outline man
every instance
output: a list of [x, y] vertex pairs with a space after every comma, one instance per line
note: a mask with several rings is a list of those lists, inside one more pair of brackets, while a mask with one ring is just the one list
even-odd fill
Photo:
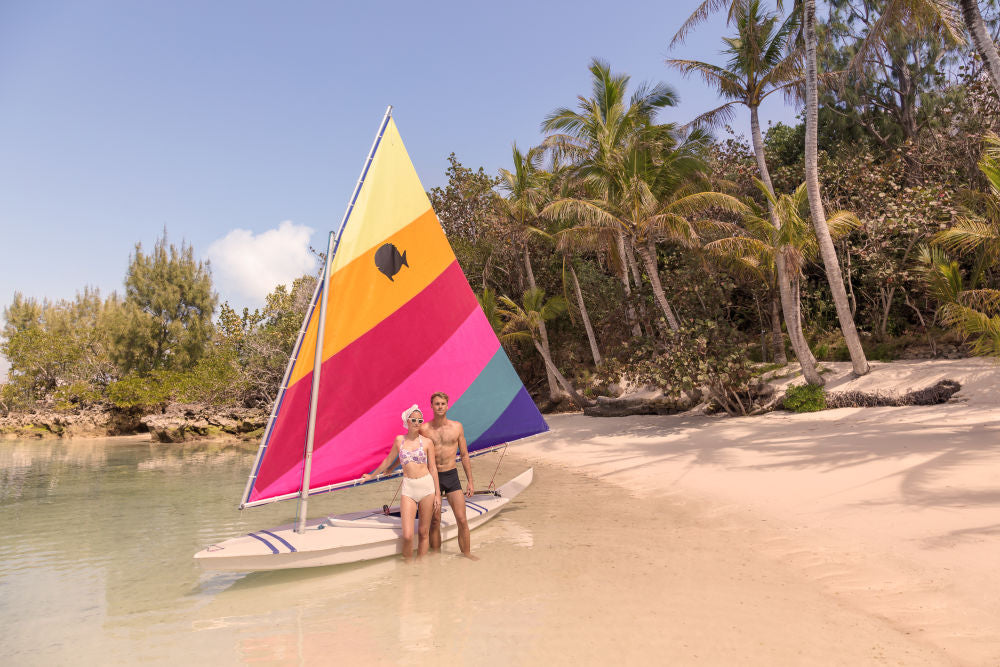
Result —
[[[445, 495], [457, 522], [459, 547], [463, 555], [474, 560], [478, 560], [471, 552], [470, 531], [466, 514], [465, 496], [471, 496], [475, 492], [470, 460], [463, 426], [460, 422], [448, 419], [449, 396], [443, 392], [437, 392], [431, 395], [431, 405], [434, 415], [433, 419], [424, 423], [421, 434], [432, 439], [434, 445], [435, 455], [441, 492]], [[441, 507], [439, 504], [430, 523], [430, 550], [440, 551], [442, 541], [441, 532]], [[464, 494], [461, 485], [456, 464], [456, 455], [460, 455], [468, 484]]]

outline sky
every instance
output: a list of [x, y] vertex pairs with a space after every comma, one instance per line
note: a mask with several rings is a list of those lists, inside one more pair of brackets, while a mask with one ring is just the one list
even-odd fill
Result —
[[[6, 0], [0, 4], [0, 303], [9, 304], [15, 292], [42, 299], [70, 299], [85, 286], [121, 292], [129, 258], [138, 243], [148, 250], [166, 229], [169, 241], [191, 243], [197, 257], [209, 260], [220, 302], [256, 307], [271, 289], [317, 267], [309, 246], [322, 247], [327, 232], [339, 223], [386, 106], [392, 104], [394, 117], [425, 189], [445, 184], [448, 153], [454, 152], [463, 164], [493, 173], [509, 164], [512, 141], [525, 148], [541, 142], [540, 123], [546, 114], [590, 92], [588, 62], [597, 56], [638, 81], [666, 81], [678, 90], [681, 104], [660, 115], [662, 121], [685, 122], [720, 102], [699, 80], [685, 80], [663, 63], [669, 56], [722, 63], [723, 16], [700, 26], [679, 49], [668, 50], [669, 39], [699, 1], [537, 2], [369, 2], [232, 0], [149, 2], [128, 0]], [[796, 111], [777, 98], [761, 107], [762, 121], [794, 122]], [[733, 127], [746, 135], [749, 123], [741, 116]]]

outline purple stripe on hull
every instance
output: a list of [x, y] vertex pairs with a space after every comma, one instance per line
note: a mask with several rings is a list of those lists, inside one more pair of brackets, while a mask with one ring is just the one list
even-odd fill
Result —
[[267, 540], [259, 535], [251, 532], [248, 536], [255, 538], [263, 543], [271, 550], [273, 554], [278, 554], [279, 550]]
[[284, 539], [270, 531], [262, 530], [258, 532], [268, 535], [273, 538], [277, 540], [287, 547], [291, 552], [295, 552], [298, 550]]

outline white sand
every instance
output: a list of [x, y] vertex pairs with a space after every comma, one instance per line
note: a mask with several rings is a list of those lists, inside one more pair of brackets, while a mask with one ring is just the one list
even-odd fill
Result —
[[[828, 389], [894, 390], [900, 393], [948, 378], [962, 382], [963, 390], [946, 405], [925, 407], [842, 409], [802, 415], [780, 412], [749, 418], [691, 416], [592, 418], [577, 414], [548, 417], [552, 431], [520, 444], [511, 451], [519, 457], [579, 471], [625, 487], [622, 502], [656, 504], [662, 495], [688, 506], [705, 530], [726, 532], [734, 548], [789, 567], [799, 575], [789, 586], [807, 586], [913, 640], [926, 649], [920, 660], [938, 664], [1000, 665], [1000, 366], [988, 359], [874, 363], [871, 375], [851, 381], [849, 364], [828, 364]], [[788, 619], [788, 609], [775, 609], [770, 621], [778, 630]], [[917, 657], [895, 654], [887, 662], [910, 664]], [[864, 640], [848, 632], [843, 638], [845, 648]], [[761, 652], [777, 636], [761, 636]]]

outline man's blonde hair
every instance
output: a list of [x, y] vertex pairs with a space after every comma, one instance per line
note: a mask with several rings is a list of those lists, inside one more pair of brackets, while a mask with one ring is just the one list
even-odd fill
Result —
[[430, 399], [433, 404], [434, 399], [439, 397], [443, 399], [446, 403], [450, 402], [448, 394], [444, 392], [436, 392], [431, 395]]

